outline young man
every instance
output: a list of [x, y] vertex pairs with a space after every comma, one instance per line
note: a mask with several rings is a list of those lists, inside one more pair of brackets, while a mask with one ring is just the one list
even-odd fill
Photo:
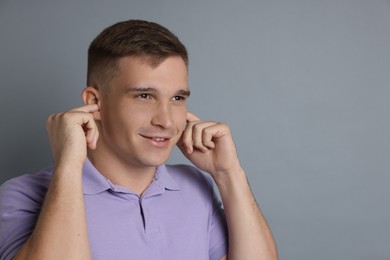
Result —
[[[55, 162], [54, 166], [44, 170], [35, 175], [25, 175], [6, 182], [0, 189], [0, 259], [197, 259], [277, 259], [277, 251], [270, 231], [253, 197], [237, 156], [229, 127], [221, 123], [203, 121], [187, 111], [186, 101], [190, 93], [188, 86], [188, 59], [186, 49], [172, 33], [158, 24], [137, 20], [131, 20], [116, 24], [104, 30], [91, 44], [89, 49], [87, 86], [82, 93], [84, 106], [50, 116], [47, 125]], [[206, 176], [193, 166], [180, 165], [172, 166], [164, 165], [176, 144], [185, 156], [198, 168], [210, 174]], [[216, 182], [223, 202], [224, 210], [213, 192], [212, 179]]]

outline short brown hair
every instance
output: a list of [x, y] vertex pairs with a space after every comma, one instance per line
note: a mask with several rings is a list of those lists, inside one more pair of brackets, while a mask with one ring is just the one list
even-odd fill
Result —
[[155, 67], [162, 63], [167, 58], [173, 56], [180, 56], [188, 68], [188, 56], [186, 48], [175, 35], [166, 28], [156, 23], [140, 20], [129, 20], [117, 23], [103, 30], [91, 43], [88, 50], [88, 58], [87, 85], [97, 88], [98, 81], [103, 84], [107, 84], [114, 75], [114, 72], [118, 69], [117, 62], [120, 57], [133, 56], [143, 58], [148, 65]]

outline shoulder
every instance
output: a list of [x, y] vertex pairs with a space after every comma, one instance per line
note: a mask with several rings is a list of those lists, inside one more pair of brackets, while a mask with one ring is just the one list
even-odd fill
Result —
[[43, 199], [47, 191], [51, 178], [53, 170], [53, 167], [48, 167], [35, 174], [27, 174], [13, 178], [7, 181], [0, 186], [0, 210], [4, 210], [4, 207], [15, 206], [15, 202], [19, 206], [23, 206], [24, 202], [29, 201], [33, 201], [39, 204]]
[[35, 174], [27, 174], [8, 180], [0, 186], [0, 259], [7, 258], [14, 255], [17, 250], [26, 240], [34, 227], [42, 206], [43, 201], [49, 185], [52, 174], [52, 168], [47, 168]]

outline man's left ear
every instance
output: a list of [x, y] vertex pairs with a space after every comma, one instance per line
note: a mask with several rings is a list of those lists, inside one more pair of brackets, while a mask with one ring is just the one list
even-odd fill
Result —
[[85, 105], [90, 105], [94, 104], [98, 105], [99, 109], [99, 110], [93, 113], [94, 119], [97, 120], [101, 120], [101, 116], [100, 109], [101, 107], [100, 94], [99, 90], [93, 87], [87, 86], [82, 92], [81, 96]]

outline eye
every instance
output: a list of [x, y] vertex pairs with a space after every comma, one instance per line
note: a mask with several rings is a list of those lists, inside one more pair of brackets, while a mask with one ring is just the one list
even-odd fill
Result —
[[151, 95], [147, 93], [142, 93], [136, 96], [139, 98], [142, 99], [150, 99], [151, 97]]
[[172, 99], [172, 100], [177, 101], [182, 101], [186, 100], [186, 97], [184, 96], [174, 96]]

